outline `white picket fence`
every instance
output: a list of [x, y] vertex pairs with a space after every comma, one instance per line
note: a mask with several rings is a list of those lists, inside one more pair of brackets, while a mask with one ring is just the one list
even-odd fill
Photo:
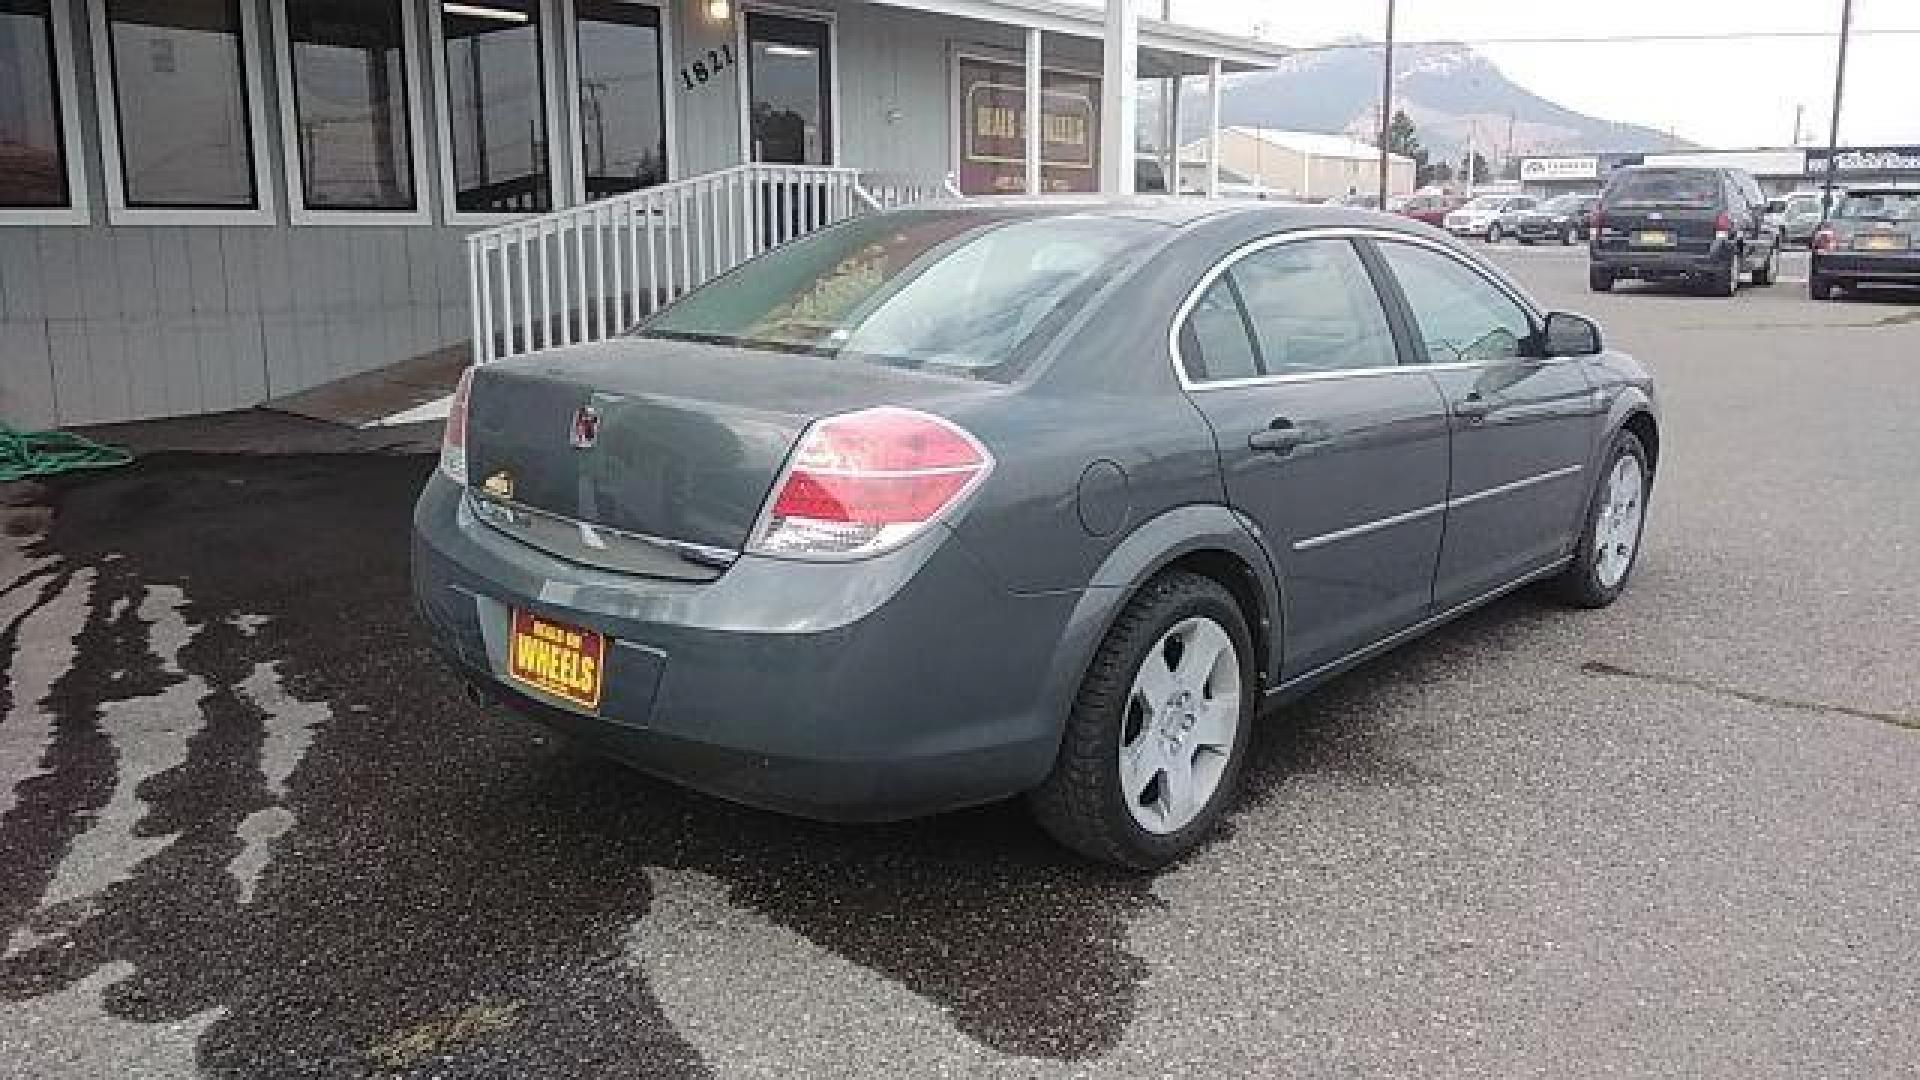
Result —
[[764, 251], [860, 213], [958, 194], [950, 182], [863, 173], [851, 168], [747, 164], [625, 194], [480, 231], [467, 237], [475, 362], [483, 363], [552, 347], [602, 340], [620, 333], [673, 299]]

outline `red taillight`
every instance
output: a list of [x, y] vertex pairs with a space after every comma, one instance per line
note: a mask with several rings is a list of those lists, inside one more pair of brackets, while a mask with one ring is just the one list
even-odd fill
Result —
[[451, 480], [463, 485], [467, 483], [467, 469], [466, 452], [468, 408], [473, 368], [469, 367], [462, 372], [450, 404], [444, 431], [439, 467]]
[[1597, 234], [1604, 228], [1605, 222], [1605, 215], [1603, 211], [1597, 208], [1589, 214], [1589, 227], [1591, 232]]
[[1832, 229], [1823, 227], [1815, 232], [1812, 238], [1812, 249], [1816, 251], [1830, 251], [1834, 249], [1836, 238]]
[[1732, 221], [1729, 214], [1722, 212], [1716, 217], [1714, 225], [1716, 233], [1722, 236], [1730, 235], [1732, 231]]
[[970, 434], [940, 417], [904, 408], [882, 407], [822, 419], [807, 429], [778, 483], [749, 546], [768, 554], [831, 558], [868, 555], [897, 546], [953, 506], [992, 469], [992, 457]]

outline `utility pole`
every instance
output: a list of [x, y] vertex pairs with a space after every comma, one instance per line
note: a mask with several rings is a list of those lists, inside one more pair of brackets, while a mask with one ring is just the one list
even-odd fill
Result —
[[1822, 201], [1824, 221], [1832, 212], [1833, 192], [1837, 166], [1837, 150], [1851, 18], [1852, 0], [1842, 0], [1841, 23], [1836, 68], [1835, 83]]
[[1379, 209], [1384, 210], [1387, 205], [1389, 190], [1389, 166], [1390, 162], [1389, 139], [1392, 112], [1395, 0], [1387, 0], [1379, 133], [1378, 188]]
[[1799, 147], [1802, 143], [1803, 121], [1805, 107], [1804, 103], [1797, 103], [1794, 112], [1793, 133], [1790, 146]]
[[1470, 121], [1470, 127], [1467, 154], [1465, 163], [1466, 181], [1465, 195], [1472, 196], [1475, 183], [1475, 165], [1477, 156], [1477, 121]]

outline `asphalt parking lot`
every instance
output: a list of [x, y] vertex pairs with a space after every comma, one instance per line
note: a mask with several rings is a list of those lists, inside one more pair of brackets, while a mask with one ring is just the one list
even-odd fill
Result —
[[408, 512], [432, 458], [398, 453], [157, 453], [131, 469], [7, 496], [0, 572], [0, 1077], [1145, 1076], [1149, 1075], [1894, 1077], [1920, 1071], [1920, 933], [1920, 296], [1815, 304], [1805, 297], [1803, 261], [1788, 260], [1783, 283], [1723, 300], [1633, 286], [1589, 295], [1581, 249], [1502, 247], [1495, 256], [1547, 303], [1587, 312], [1658, 372], [1668, 416], [1646, 550], [1630, 594], [1608, 611], [1575, 614], [1521, 594], [1353, 673], [1271, 719], [1256, 733], [1246, 795], [1221, 840], [1177, 869], [1146, 879], [1092, 869], [1055, 849], [1011, 806], [886, 827], [817, 826], [736, 808], [642, 778], [465, 701], [414, 630], [406, 592]]

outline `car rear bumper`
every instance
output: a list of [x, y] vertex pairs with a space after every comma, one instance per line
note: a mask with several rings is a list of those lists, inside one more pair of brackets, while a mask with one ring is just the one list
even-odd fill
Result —
[[1594, 246], [1590, 247], [1590, 259], [1592, 267], [1605, 270], [1620, 278], [1663, 279], [1706, 278], [1722, 273], [1732, 255], [1732, 248], [1717, 243], [1712, 250], [1705, 252], [1672, 251]]
[[1902, 255], [1880, 255], [1816, 252], [1811, 259], [1810, 272], [1813, 277], [1836, 280], [1920, 285], [1920, 253], [1909, 253]]
[[[891, 820], [1004, 798], [1035, 787], [1051, 768], [1061, 730], [1059, 711], [1047, 684], [1058, 642], [1078, 594], [1015, 594], [1004, 589], [948, 531], [936, 528], [891, 554], [855, 563], [801, 563], [744, 556], [717, 581], [694, 584], [621, 575], [567, 563], [499, 534], [472, 514], [460, 489], [436, 473], [416, 507], [413, 549], [415, 603], [437, 649], [490, 697], [646, 772], [734, 801], [825, 820]], [[601, 702], [592, 712], [524, 686], [506, 675], [508, 627], [515, 608], [606, 635]]]

